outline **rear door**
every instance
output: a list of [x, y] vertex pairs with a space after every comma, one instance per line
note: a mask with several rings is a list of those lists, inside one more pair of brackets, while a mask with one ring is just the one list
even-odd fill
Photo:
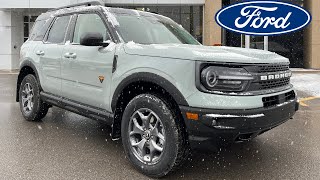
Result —
[[92, 106], [105, 109], [107, 107], [109, 95], [112, 72], [112, 66], [115, 53], [116, 44], [112, 43], [107, 47], [97, 46], [86, 46], [80, 45], [80, 39], [88, 32], [100, 33], [104, 36], [104, 41], [110, 40], [110, 34], [104, 20], [97, 13], [91, 12], [93, 13], [78, 14], [75, 22], [73, 35], [72, 35], [70, 40], [71, 42], [63, 51], [61, 75], [62, 73], [62, 90], [63, 96], [71, 100]]
[[68, 26], [72, 17], [69, 15], [65, 16], [56, 17], [49, 30], [44, 40], [43, 44], [38, 46], [35, 52], [38, 57], [39, 55], [40, 63], [40, 73], [42, 77], [42, 81], [41, 84], [44, 91], [56, 95], [61, 96], [61, 60], [63, 50], [65, 47], [65, 42]]

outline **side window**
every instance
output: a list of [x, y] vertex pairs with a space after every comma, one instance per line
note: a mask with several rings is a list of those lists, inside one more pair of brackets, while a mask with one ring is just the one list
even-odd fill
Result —
[[47, 39], [47, 42], [53, 43], [57, 44], [65, 42], [64, 41], [64, 40], [67, 29], [71, 16], [64, 16], [60, 17], [57, 17], [49, 32]]
[[42, 20], [36, 21], [29, 36], [29, 38], [30, 40], [39, 41], [43, 40], [44, 37], [46, 32], [48, 29], [52, 21], [52, 19], [45, 19], [47, 20]]
[[40, 21], [36, 21], [29, 36], [29, 40], [33, 40], [45, 24], [45, 20], [38, 20]]
[[76, 26], [75, 27], [73, 39], [73, 43], [79, 44], [80, 42], [81, 37], [83, 37], [86, 33], [91, 32], [97, 32], [102, 34], [104, 41], [109, 40], [110, 38], [109, 33], [108, 35], [107, 29], [105, 25], [99, 15], [95, 14], [79, 14], [77, 18]]

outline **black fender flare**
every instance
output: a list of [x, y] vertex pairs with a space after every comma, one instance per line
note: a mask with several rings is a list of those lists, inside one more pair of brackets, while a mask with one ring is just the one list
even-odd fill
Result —
[[115, 112], [116, 104], [117, 106], [117, 100], [119, 96], [120, 98], [121, 93], [129, 84], [140, 81], [153, 83], [161, 87], [165, 90], [171, 95], [178, 105], [187, 106], [188, 106], [188, 104], [186, 100], [182, 94], [171, 82], [164, 78], [156, 74], [147, 72], [138, 72], [140, 73], [135, 73], [123, 79], [117, 87], [112, 97], [111, 107], [113, 112]]
[[16, 88], [17, 86], [16, 93], [16, 102], [19, 102], [19, 94], [20, 84], [22, 80], [22, 79], [21, 75], [22, 77], [21, 70], [25, 67], [30, 67], [33, 71], [35, 74], [36, 78], [39, 83], [40, 88], [42, 91], [42, 88], [40, 82], [39, 75], [36, 67], [33, 63], [32, 61], [27, 59], [28, 60], [24, 60], [21, 64], [19, 70], [19, 74], [17, 80], [17, 84]]

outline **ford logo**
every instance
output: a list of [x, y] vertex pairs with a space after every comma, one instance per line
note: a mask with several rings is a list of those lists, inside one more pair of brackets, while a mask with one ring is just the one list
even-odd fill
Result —
[[218, 24], [222, 27], [231, 31], [244, 34], [251, 35], [256, 35], [267, 36], [287, 33], [291, 32], [296, 31], [308, 25], [311, 21], [311, 16], [309, 12], [302, 8], [296, 5], [288, 3], [276, 1], [246, 1], [248, 2], [239, 3], [228, 6], [222, 9], [217, 13], [215, 17]]

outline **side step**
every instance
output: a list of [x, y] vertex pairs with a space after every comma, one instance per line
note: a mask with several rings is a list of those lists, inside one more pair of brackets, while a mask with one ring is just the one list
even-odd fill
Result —
[[43, 92], [41, 92], [40, 95], [42, 100], [47, 103], [51, 105], [59, 107], [75, 113], [92, 119], [97, 120], [103, 121], [112, 126], [114, 117], [113, 113], [111, 113], [105, 110], [87, 105], [77, 102], [68, 99]]

